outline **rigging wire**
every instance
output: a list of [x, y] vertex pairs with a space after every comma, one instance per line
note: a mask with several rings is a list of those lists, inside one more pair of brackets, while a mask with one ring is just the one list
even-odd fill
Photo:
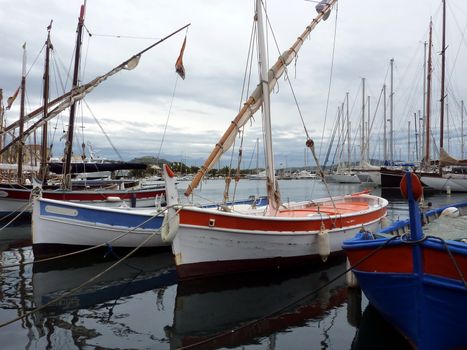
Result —
[[156, 160], [156, 165], [159, 161], [160, 157], [162, 148], [165, 138], [168, 125], [174, 100], [178, 81], [179, 80], [179, 76], [177, 73], [176, 76], [172, 93], [171, 99], [167, 116], [165, 125], [164, 126], [164, 130], [162, 136], [161, 141], [157, 155]]
[[325, 111], [323, 128], [321, 138], [321, 142], [319, 150], [319, 157], [320, 159], [322, 155], [321, 152], [323, 148], [324, 135], [326, 127], [327, 121], [327, 117], [330, 99], [330, 95], [331, 91], [333, 74], [335, 54], [336, 40], [337, 34], [338, 12], [338, 10], [339, 2], [336, 3], [335, 20], [335, 24], [334, 28], [333, 41], [330, 72], [328, 87], [326, 104]]
[[84, 103], [91, 114], [93, 118], [103, 133], [110, 145], [117, 155], [122, 162], [123, 160], [123, 158], [120, 153], [114, 145], [111, 140], [107, 133], [105, 131], [101, 124], [92, 111], [86, 100], [83, 99]]

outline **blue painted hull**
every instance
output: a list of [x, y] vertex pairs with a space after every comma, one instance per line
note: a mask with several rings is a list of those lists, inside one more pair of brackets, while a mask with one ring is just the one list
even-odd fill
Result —
[[354, 271], [361, 287], [368, 299], [385, 317], [391, 323], [405, 335], [411, 343], [419, 349], [451, 349], [467, 347], [467, 335], [465, 319], [467, 312], [467, 291], [463, 286], [444, 279], [426, 279], [422, 282], [417, 275], [407, 274], [373, 273]]
[[[406, 236], [394, 236], [376, 237], [370, 234], [358, 234], [355, 238], [345, 241], [343, 246], [360, 286], [372, 305], [418, 349], [467, 349], [467, 330], [465, 318], [467, 314], [467, 244], [460, 242], [431, 237], [413, 241]], [[397, 222], [385, 229], [383, 233], [401, 234], [411, 228], [409, 220]], [[432, 221], [445, 207], [422, 214], [424, 221]], [[467, 202], [455, 205], [461, 213], [467, 214]]]

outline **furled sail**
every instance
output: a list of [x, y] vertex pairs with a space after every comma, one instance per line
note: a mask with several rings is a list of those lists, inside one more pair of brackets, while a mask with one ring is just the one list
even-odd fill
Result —
[[[42, 117], [27, 129], [23, 134], [23, 139], [27, 138], [35, 130], [43, 125], [48, 121], [53, 118], [73, 104], [81, 100], [96, 87], [105, 80], [123, 69], [130, 70], [135, 68], [139, 61], [140, 56], [147, 51], [189, 26], [191, 24], [187, 24], [136, 54], [105, 74], [97, 77], [88, 83], [80, 86], [74, 89], [51, 102], [49, 105], [54, 104], [59, 104], [46, 115]], [[2, 154], [21, 139], [20, 137], [16, 137], [0, 151], [0, 155]], [[42, 111], [44, 107], [42, 107], [29, 114], [29, 118], [25, 119], [25, 122], [31, 119]], [[3, 132], [7, 132], [19, 126], [18, 121], [5, 128]]]
[[440, 150], [440, 163], [442, 166], [453, 165], [465, 165], [467, 164], [467, 160], [460, 160], [453, 157], [442, 148]]
[[[188, 197], [198, 185], [203, 177], [214, 165], [223, 153], [227, 151], [232, 145], [240, 129], [254, 114], [258, 110], [262, 103], [262, 88], [260, 83], [250, 96], [217, 144], [184, 193]], [[299, 36], [291, 48], [284, 52], [268, 72], [269, 88], [271, 92], [287, 67], [297, 55], [304, 41], [319, 22], [326, 17], [337, 0], [329, 0], [329, 2], [324, 8], [317, 9], [319, 13], [305, 29], [303, 33]]]

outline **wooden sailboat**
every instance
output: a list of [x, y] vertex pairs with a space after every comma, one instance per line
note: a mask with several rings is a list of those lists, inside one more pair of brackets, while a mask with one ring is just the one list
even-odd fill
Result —
[[[106, 206], [118, 206], [125, 202], [128, 206], [141, 207], [154, 206], [155, 199], [165, 194], [164, 187], [148, 188], [130, 187], [124, 181], [117, 187], [114, 183], [97, 186], [88, 181], [80, 185], [74, 183], [71, 189], [71, 174], [74, 168], [69, 154], [63, 167], [64, 167], [64, 185], [59, 187], [46, 185], [42, 185], [42, 197], [52, 199], [74, 201], [82, 203], [95, 204]], [[71, 91], [52, 101], [44, 102], [44, 106], [22, 117], [21, 121], [13, 123], [3, 130], [3, 134], [20, 127], [23, 123], [43, 113], [43, 116], [36, 121], [0, 150], [0, 155], [3, 154], [15, 144], [20, 143], [37, 129], [46, 126], [47, 122], [56, 116], [67, 108], [73, 108], [74, 104], [82, 99], [97, 86], [111, 76], [124, 69], [134, 69], [142, 54], [187, 27], [187, 25], [156, 42], [123, 62], [105, 74], [97, 77], [90, 82], [81, 86], [75, 85]], [[0, 183], [0, 215], [5, 215], [14, 212], [31, 213], [30, 203], [32, 186], [21, 182], [15, 183]], [[83, 29], [85, 8], [82, 4], [79, 20], [77, 45], [80, 45], [79, 32]], [[20, 179], [23, 171], [18, 167], [18, 172]], [[46, 172], [43, 165], [41, 175]], [[79, 63], [79, 59], [75, 57], [75, 63]], [[69, 137], [73, 133], [70, 129], [68, 133]], [[46, 153], [42, 160], [48, 159]], [[83, 167], [86, 172], [90, 168]], [[73, 141], [68, 139], [68, 145]], [[68, 146], [67, 151], [72, 152]]]
[[[318, 15], [306, 28], [290, 49], [284, 53], [269, 71], [266, 67], [262, 2], [257, 0], [255, 18], [258, 22], [258, 45], [260, 53], [260, 83], [249, 98], [187, 189], [184, 195], [189, 196], [205, 174], [216, 162], [223, 152], [231, 146], [239, 130], [259, 108], [263, 108], [263, 131], [265, 138], [268, 205], [265, 209], [248, 206], [235, 206], [226, 210], [219, 208], [210, 209], [179, 205], [177, 192], [175, 186], [166, 185], [166, 196], [168, 207], [169, 227], [163, 234], [163, 238], [171, 241], [179, 278], [193, 278], [201, 276], [271, 268], [287, 267], [312, 261], [322, 264], [329, 256], [334, 256], [342, 253], [341, 245], [344, 240], [351, 237], [363, 227], [370, 230], [375, 229], [386, 214], [387, 200], [364, 193], [354, 194], [294, 203], [282, 203], [275, 175], [272, 147], [271, 126], [269, 103], [270, 93], [288, 65], [296, 56], [302, 44], [315, 26], [329, 15], [335, 0], [325, 1], [317, 5]], [[166, 164], [164, 170], [165, 178], [171, 178], [175, 175]], [[313, 147], [313, 140], [307, 139], [307, 146]]]

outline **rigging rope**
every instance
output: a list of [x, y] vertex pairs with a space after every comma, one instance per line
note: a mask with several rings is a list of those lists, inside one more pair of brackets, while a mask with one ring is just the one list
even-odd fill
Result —
[[[163, 226], [167, 225], [167, 222], [158, 230], [154, 232], [141, 242], [138, 246], [133, 249], [122, 258], [98, 274], [65, 293], [34, 309], [24, 313], [15, 318], [5, 322], [0, 323], [0, 328], [4, 327], [19, 320], [23, 319], [63, 299], [68, 296], [72, 295], [100, 277], [115, 267], [119, 265], [132, 255], [138, 250], [142, 247], [152, 238], [158, 233], [160, 232]], [[182, 209], [180, 208], [176, 214]]]
[[117, 149], [112, 142], [110, 138], [105, 131], [101, 124], [92, 111], [86, 100], [83, 99], [83, 100], [85, 104], [92, 116], [95, 121], [103, 133], [110, 145], [117, 155], [122, 162], [123, 160], [123, 158]]
[[332, 54], [330, 72], [328, 88], [326, 104], [325, 110], [324, 121], [323, 129], [321, 137], [321, 143], [319, 152], [320, 158], [321, 156], [321, 152], [324, 140], [324, 135], [326, 127], [327, 120], [327, 116], [329, 104], [331, 88], [332, 84], [333, 71], [334, 63], [335, 52], [336, 40], [337, 32], [338, 14], [338, 10], [339, 2], [337, 2], [336, 5], [335, 18], [335, 22], [333, 39], [333, 43]]
[[231, 335], [244, 329], [253, 326], [259, 322], [263, 321], [280, 313], [288, 309], [305, 300], [316, 293], [332, 284], [347, 273], [361, 264], [379, 251], [387, 245], [393, 240], [400, 236], [394, 236], [386, 241], [384, 244], [370, 252], [369, 254], [358, 261], [355, 265], [351, 266], [344, 271], [328, 281], [328, 282], [321, 286], [316, 288], [315, 289], [294, 301], [289, 303], [283, 307], [270, 313], [266, 315], [246, 323], [238, 327], [221, 333], [204, 340], [186, 346], [182, 346], [176, 349], [178, 350], [182, 350], [194, 348], [198, 347], [201, 345], [210, 343], [214, 341], [223, 337]]

